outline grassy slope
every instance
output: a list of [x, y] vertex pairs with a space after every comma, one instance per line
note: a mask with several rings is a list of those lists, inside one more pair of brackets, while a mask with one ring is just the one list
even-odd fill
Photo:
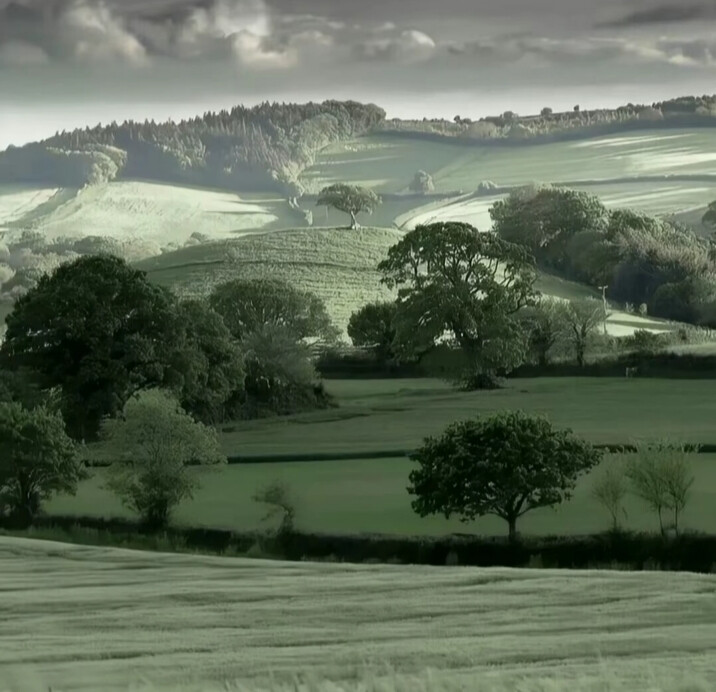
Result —
[[[180, 555], [154, 554], [0, 537], [0, 565], [5, 593], [0, 603], [0, 681], [28, 689], [127, 691], [130, 685], [152, 680], [156, 689], [179, 689], [180, 685], [204, 683], [191, 689], [279, 689], [277, 685], [300, 672], [322, 680], [346, 681], [345, 689], [434, 691], [463, 689], [517, 691], [590, 692], [615, 690], [705, 691], [708, 687], [683, 687], [684, 680], [705, 680], [716, 674], [716, 603], [713, 580], [709, 575], [418, 567], [287, 563]], [[388, 662], [394, 671], [392, 684], [358, 687], [355, 677], [373, 668], [373, 683]], [[428, 667], [436, 672], [413, 686], [410, 675], [420, 675]], [[560, 685], [543, 685], [548, 677], [558, 677]]]
[[[460, 393], [432, 380], [328, 381], [328, 389], [340, 397], [340, 410], [236, 424], [231, 432], [220, 435], [226, 453], [250, 455], [330, 453], [410, 449], [418, 447], [424, 436], [438, 433], [449, 423], [485, 412], [510, 408], [546, 413], [556, 425], [570, 427], [593, 442], [628, 443], [640, 438], [668, 435], [699, 443], [716, 442], [713, 432], [713, 384], [708, 381], [613, 380], [603, 379], [563, 379], [516, 380], [509, 388], [498, 392]], [[202, 474], [203, 487], [194, 501], [180, 507], [176, 520], [193, 525], [200, 524], [244, 529], [258, 527], [264, 510], [250, 500], [254, 490], [277, 477], [287, 480], [297, 496], [299, 525], [310, 530], [417, 534], [439, 534], [466, 530], [458, 521], [439, 518], [420, 519], [412, 513], [406, 488], [411, 462], [404, 458], [390, 459], [288, 463], [233, 466]], [[573, 501], [556, 511], [546, 510], [527, 515], [522, 523], [525, 533], [582, 533], [603, 530], [608, 518], [590, 496], [590, 479], [583, 480]], [[716, 515], [710, 510], [716, 500], [716, 465], [712, 456], [700, 455], [693, 460], [697, 480], [685, 518], [686, 526], [716, 532]], [[114, 497], [102, 489], [102, 473], [81, 487], [77, 497], [58, 497], [47, 508], [54, 513], [128, 516]], [[630, 528], [654, 529], [656, 520], [639, 502], [628, 506]], [[504, 534], [504, 522], [488, 517], [470, 526], [470, 530]]]
[[376, 270], [377, 265], [385, 256], [389, 247], [402, 236], [397, 230], [364, 228], [358, 231], [313, 228], [261, 234], [184, 249], [140, 262], [136, 266], [147, 271], [153, 281], [173, 287], [182, 295], [200, 296], [208, 294], [216, 284], [236, 278], [279, 277], [305, 290], [312, 291], [324, 300], [336, 324], [345, 329], [351, 313], [365, 303], [390, 298], [390, 292], [380, 284], [380, 277]]

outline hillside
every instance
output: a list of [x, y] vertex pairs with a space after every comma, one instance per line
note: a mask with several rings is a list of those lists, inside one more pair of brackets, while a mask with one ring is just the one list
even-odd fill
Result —
[[[376, 686], [369, 689], [444, 691], [470, 689], [594, 692], [600, 690], [707, 691], [706, 681], [716, 675], [716, 606], [712, 577], [694, 574], [453, 568], [295, 563], [141, 552], [0, 537], [0, 566], [5, 594], [0, 602], [0, 678], [11, 689], [125, 692], [129, 689], [174, 690], [284, 690], [300, 688], [282, 686], [297, 674], [309, 674], [322, 685], [311, 690], [366, 690], [358, 683], [367, 671]], [[329, 687], [327, 680], [344, 684]], [[475, 687], [476, 680], [491, 686]]]
[[139, 262], [135, 266], [148, 272], [149, 278], [157, 283], [174, 288], [181, 296], [206, 296], [215, 285], [232, 279], [270, 277], [283, 279], [300, 288], [311, 291], [322, 298], [337, 325], [344, 329], [352, 312], [365, 303], [390, 298], [391, 293], [379, 283], [381, 277], [376, 270], [377, 264], [386, 256], [388, 248], [402, 237], [398, 230], [370, 228], [353, 231], [343, 229], [316, 228], [278, 231], [190, 247]]
[[[394, 294], [380, 284], [380, 275], [376, 270], [377, 265], [387, 254], [388, 249], [402, 238], [403, 233], [395, 229], [365, 228], [355, 231], [337, 228], [313, 228], [257, 233], [230, 240], [225, 240], [188, 247], [137, 262], [134, 266], [147, 272], [151, 280], [173, 289], [180, 295], [194, 297], [208, 295], [217, 284], [237, 278], [280, 277], [300, 289], [311, 291], [323, 299], [334, 322], [344, 333], [351, 313], [369, 302], [390, 299]], [[608, 320], [608, 331], [615, 335], [627, 335], [639, 328], [661, 331], [673, 330], [677, 325], [661, 320], [643, 318], [614, 309]], [[547, 274], [541, 274], [536, 287], [546, 295], [567, 300], [585, 297], [597, 297], [597, 291]]]

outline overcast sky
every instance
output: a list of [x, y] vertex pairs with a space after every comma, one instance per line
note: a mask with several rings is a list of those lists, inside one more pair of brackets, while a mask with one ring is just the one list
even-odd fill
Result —
[[614, 106], [628, 102], [650, 102], [680, 95], [716, 92], [716, 0], [381, 0], [0, 0], [0, 148], [47, 136], [60, 129], [129, 118], [179, 119], [208, 110], [264, 100], [299, 101], [345, 98], [378, 103], [393, 117], [467, 116], [474, 118], [507, 110], [528, 114], [548, 105], [555, 108]]

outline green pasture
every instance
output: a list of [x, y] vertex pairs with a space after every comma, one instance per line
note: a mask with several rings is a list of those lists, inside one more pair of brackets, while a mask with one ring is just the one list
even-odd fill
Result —
[[450, 422], [502, 410], [523, 410], [547, 415], [555, 425], [568, 427], [594, 443], [627, 444], [637, 439], [658, 436], [671, 436], [695, 443], [716, 443], [716, 403], [713, 380], [680, 380], [608, 378], [539, 378], [510, 380], [505, 388], [495, 391], [461, 392], [438, 380], [427, 379], [357, 380], [328, 380], [325, 384], [328, 391], [336, 396], [340, 408], [288, 417], [241, 422], [230, 425], [221, 437], [223, 447], [228, 455], [253, 455], [366, 452], [415, 449], [426, 435], [439, 434]]
[[[339, 398], [340, 409], [226, 426], [220, 440], [227, 455], [256, 455], [369, 452], [415, 449], [426, 435], [438, 434], [451, 422], [500, 410], [519, 409], [546, 414], [555, 425], [568, 427], [595, 443], [627, 444], [636, 440], [665, 436], [697, 443], [716, 442], [714, 419], [716, 408], [711, 381], [544, 378], [512, 381], [506, 389], [492, 392], [461, 393], [436, 380], [327, 381], [327, 389]], [[277, 478], [288, 483], [297, 498], [299, 526], [304, 530], [412, 534], [439, 534], [466, 531], [503, 534], [503, 521], [488, 517], [468, 525], [438, 517], [421, 519], [412, 512], [406, 486], [413, 463], [406, 457], [376, 459], [234, 465], [212, 470], [194, 469], [201, 477], [202, 486], [194, 500], [181, 506], [175, 519], [182, 524], [245, 529], [258, 528], [264, 509], [250, 499], [255, 490]], [[608, 516], [590, 496], [590, 478], [585, 478], [572, 501], [556, 510], [541, 510], [525, 517], [522, 528], [525, 533], [542, 534], [589, 533], [605, 528]], [[684, 521], [690, 528], [716, 532], [716, 459], [711, 455], [695, 455], [693, 463], [697, 480]], [[117, 500], [102, 487], [104, 471], [97, 469], [95, 477], [83, 484], [76, 497], [59, 497], [47, 505], [50, 512], [61, 514], [128, 516]], [[655, 518], [636, 500], [628, 503], [629, 526], [635, 529], [655, 528]]]
[[[210, 470], [192, 469], [200, 477], [201, 485], [193, 500], [183, 503], [176, 513], [175, 521], [182, 525], [232, 529], [241, 531], [261, 528], [267, 508], [252, 501], [252, 494], [275, 479], [287, 483], [295, 499], [298, 525], [301, 530], [328, 533], [373, 533], [411, 535], [438, 535], [454, 533], [506, 534], [506, 523], [497, 517], [487, 517], [465, 524], [454, 518], [448, 520], [440, 516], [421, 518], [412, 511], [407, 491], [408, 477], [415, 464], [408, 458], [276, 463], [232, 465]], [[528, 513], [520, 521], [517, 528], [526, 534], [541, 535], [563, 535], [596, 533], [607, 529], [610, 525], [609, 514], [591, 497], [592, 477], [586, 476], [579, 484], [572, 500], [554, 509], [543, 509]], [[696, 479], [689, 504], [680, 523], [687, 528], [716, 534], [716, 455], [701, 454], [693, 457], [692, 468]], [[92, 479], [83, 483], [75, 497], [59, 496], [47, 505], [49, 514], [133, 517], [111, 493], [103, 488], [105, 471], [97, 468]], [[634, 530], [659, 531], [658, 518], [638, 499], [630, 497], [624, 505], [628, 515], [623, 524]], [[608, 454], [602, 464], [614, 463], [615, 457]]]

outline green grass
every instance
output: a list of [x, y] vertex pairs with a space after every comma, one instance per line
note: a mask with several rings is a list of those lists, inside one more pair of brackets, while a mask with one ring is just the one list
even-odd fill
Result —
[[[142, 552], [0, 537], [0, 566], [3, 594], [0, 604], [0, 690], [56, 692], [138, 690], [265, 690], [303, 692], [444, 692], [460, 690], [476, 692], [619, 692], [650, 690], [657, 692], [705, 692], [716, 671], [716, 601], [712, 576], [692, 574], [454, 568], [295, 563]], [[298, 676], [309, 681], [305, 686], [289, 686]]]
[[391, 450], [416, 448], [425, 435], [440, 433], [452, 421], [500, 410], [519, 409], [546, 414], [555, 425], [566, 426], [595, 443], [626, 444], [637, 438], [658, 435], [677, 436], [696, 443], [716, 443], [714, 420], [716, 412], [712, 381], [609, 378], [540, 378], [511, 380], [501, 391], [459, 392], [439, 380], [414, 380], [354, 381], [328, 380], [325, 387], [340, 401], [339, 409], [284, 418], [242, 422], [231, 426], [236, 431], [220, 436], [226, 453], [240, 455]]
[[[443, 535], [453, 533], [473, 533], [489, 535], [506, 535], [505, 521], [495, 517], [484, 517], [468, 524], [438, 516], [421, 518], [414, 513], [410, 505], [411, 497], [406, 490], [409, 474], [416, 464], [407, 458], [390, 459], [278, 463], [229, 466], [210, 470], [193, 469], [202, 483], [194, 499], [181, 505], [173, 519], [180, 525], [232, 529], [240, 531], [259, 529], [266, 526], [262, 521], [267, 508], [251, 500], [255, 491], [277, 478], [289, 485], [297, 506], [297, 525], [301, 530], [328, 533], [375, 533], [405, 535]], [[542, 509], [526, 514], [519, 522], [518, 529], [526, 535], [575, 535], [597, 533], [609, 528], [609, 514], [591, 497], [592, 477], [586, 476], [579, 483], [572, 500], [554, 509]], [[688, 506], [680, 523], [685, 528], [716, 534], [716, 455], [694, 455], [692, 467], [696, 480]], [[82, 484], [76, 497], [60, 496], [47, 504], [49, 514], [112, 517], [133, 517], [114, 496], [104, 488], [105, 470], [97, 469], [93, 478]], [[659, 531], [658, 518], [637, 499], [630, 497], [625, 504], [628, 516], [624, 523], [627, 528], [640, 531]], [[614, 458], [608, 455], [603, 463], [608, 464]]]
[[387, 254], [388, 249], [402, 237], [397, 230], [369, 228], [357, 230], [313, 228], [266, 233], [187, 248], [138, 263], [137, 267], [147, 271], [150, 279], [162, 285], [169, 286], [184, 296], [206, 296], [218, 283], [239, 278], [279, 277], [304, 290], [311, 291], [323, 299], [336, 325], [344, 330], [352, 312], [368, 302], [390, 299], [392, 295], [381, 283], [376, 267]]
[[[556, 425], [569, 427], [595, 443], [628, 444], [636, 439], [667, 435], [696, 443], [716, 442], [713, 430], [714, 403], [712, 382], [696, 380], [546, 379], [513, 381], [508, 389], [494, 392], [460, 393], [435, 380], [329, 381], [327, 386], [341, 401], [340, 409], [284, 418], [236, 423], [234, 431], [220, 435], [226, 454], [251, 455], [367, 452], [417, 448], [425, 435], [440, 433], [448, 423], [497, 410], [520, 409], [547, 414]], [[505, 522], [492, 518], [481, 519], [467, 527], [456, 521], [436, 517], [421, 519], [412, 512], [406, 488], [412, 461], [401, 458], [237, 465], [209, 471], [197, 469], [203, 483], [194, 500], [181, 506], [175, 520], [185, 525], [205, 525], [243, 530], [257, 528], [265, 510], [250, 499], [256, 489], [277, 478], [287, 481], [297, 497], [299, 526], [304, 530], [409, 534], [440, 534], [464, 531], [503, 534]], [[541, 510], [525, 516], [521, 529], [527, 534], [591, 533], [605, 529], [608, 516], [590, 496], [591, 479], [583, 479], [573, 500], [556, 510]], [[697, 480], [684, 521], [690, 528], [716, 532], [716, 514], [710, 510], [716, 501], [716, 459], [711, 455], [697, 455], [693, 461]], [[103, 472], [98, 469], [96, 477], [82, 485], [76, 497], [60, 496], [46, 505], [51, 513], [105, 516], [130, 516], [103, 487]], [[630, 529], [656, 529], [656, 519], [637, 501], [628, 506]]]

